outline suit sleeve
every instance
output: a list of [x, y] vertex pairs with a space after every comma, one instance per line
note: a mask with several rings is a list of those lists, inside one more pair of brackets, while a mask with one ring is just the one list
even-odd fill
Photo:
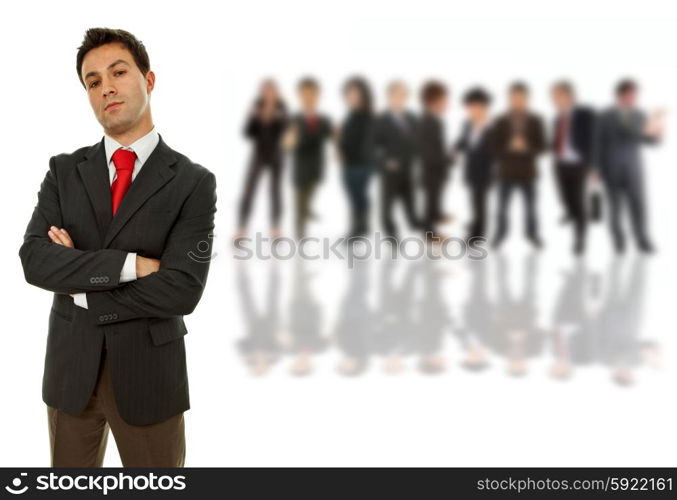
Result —
[[120, 285], [120, 275], [128, 252], [115, 249], [104, 249], [93, 251], [85, 251], [56, 244], [51, 241], [47, 233], [52, 225], [61, 227], [63, 223], [57, 184], [55, 159], [51, 158], [48, 171], [41, 185], [38, 195], [38, 202], [29, 221], [19, 253], [26, 281], [31, 284], [52, 292], [66, 294], [113, 289]]
[[543, 122], [540, 118], [536, 118], [535, 121], [534, 134], [532, 147], [534, 154], [538, 155], [546, 151], [547, 147], [547, 141], [546, 137], [545, 128]]
[[216, 181], [213, 173], [207, 172], [200, 180], [186, 201], [176, 222], [171, 230], [161, 257], [159, 271], [126, 284], [114, 290], [87, 293], [88, 314], [94, 324], [110, 324], [142, 317], [164, 318], [189, 314], [195, 309], [202, 295], [205, 286], [209, 268], [216, 207]]

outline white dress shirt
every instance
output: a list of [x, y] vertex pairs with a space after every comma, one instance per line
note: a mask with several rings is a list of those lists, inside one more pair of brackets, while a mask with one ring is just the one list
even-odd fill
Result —
[[[120, 148], [136, 152], [136, 158], [132, 175], [132, 183], [140, 170], [159, 142], [159, 135], [154, 127], [149, 133], [137, 140], [129, 146], [123, 146], [109, 136], [105, 135], [104, 140], [105, 151], [111, 185], [117, 177], [117, 171], [112, 160], [113, 153]], [[130, 252], [127, 256], [120, 274], [119, 282], [123, 283], [136, 280], [136, 253]], [[78, 306], [88, 308], [86, 293], [73, 294], [74, 303]]]
[[571, 140], [571, 136], [573, 121], [573, 109], [569, 109], [559, 116], [562, 120], [562, 116], [566, 116], [567, 124], [562, 152], [558, 155], [558, 159], [565, 165], [574, 165], [580, 163], [580, 156], [573, 146]]

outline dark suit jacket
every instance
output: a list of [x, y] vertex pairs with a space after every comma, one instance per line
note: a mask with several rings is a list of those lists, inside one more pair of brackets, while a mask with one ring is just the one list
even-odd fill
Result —
[[533, 181], [537, 176], [537, 157], [546, 150], [546, 141], [543, 123], [540, 117], [531, 113], [526, 113], [523, 134], [528, 146], [527, 151], [521, 152], [510, 151], [509, 147], [513, 134], [513, 128], [510, 113], [498, 118], [494, 126], [493, 141], [493, 149], [498, 162], [498, 178], [503, 181]]
[[[580, 155], [582, 164], [586, 167], [590, 167], [593, 161], [595, 130], [595, 116], [594, 111], [590, 108], [582, 106], [576, 106], [572, 111], [571, 122], [569, 126], [569, 140], [574, 150]], [[559, 116], [554, 118], [553, 129], [553, 134], [552, 147], [553, 153], [556, 153]]]
[[[55, 293], [50, 314], [43, 384], [43, 399], [46, 404], [77, 416], [87, 405], [97, 379], [102, 351], [105, 342], [118, 409], [123, 419], [132, 425], [145, 425], [161, 421], [190, 408], [183, 336], [188, 333], [182, 316], [192, 312], [200, 299], [206, 282], [211, 252], [210, 238], [214, 225], [215, 201], [215, 175], [171, 149], [161, 140], [137, 175], [113, 218], [109, 176], [103, 141], [93, 146], [52, 157], [19, 253], [27, 282]], [[128, 252], [161, 260], [160, 271], [127, 283], [119, 283], [120, 272]], [[65, 228], [74, 240], [75, 249], [52, 243], [46, 233], [51, 225]], [[69, 294], [87, 292], [88, 309], [77, 307]]]
[[324, 152], [326, 141], [331, 138], [332, 130], [332, 126], [330, 120], [326, 117], [318, 114], [317, 123], [313, 128], [309, 127], [307, 120], [304, 115], [299, 114], [293, 118], [293, 122], [296, 127], [298, 132], [297, 143], [293, 152], [293, 178], [295, 187], [305, 187], [318, 182], [322, 179], [324, 170], [325, 156]]
[[487, 187], [492, 181], [495, 174], [494, 169], [495, 159], [492, 147], [492, 133], [491, 126], [487, 126], [482, 133], [477, 142], [474, 146], [470, 144], [471, 123], [467, 120], [463, 127], [462, 132], [454, 147], [455, 151], [463, 153], [465, 166], [464, 179], [469, 186], [478, 187]]
[[636, 179], [642, 164], [641, 157], [641, 146], [645, 143], [652, 144], [659, 141], [643, 133], [646, 122], [646, 115], [638, 109], [629, 111], [627, 119], [623, 119], [621, 111], [614, 107], [603, 112], [598, 119], [596, 130], [596, 164], [605, 179], [612, 182], [622, 178]]
[[444, 134], [444, 126], [441, 120], [437, 117], [429, 113], [425, 113], [419, 122], [418, 131], [418, 144], [422, 165], [422, 172], [424, 182], [434, 183], [441, 182], [447, 177], [451, 163], [451, 159], [447, 151]]
[[[417, 120], [411, 112], [404, 112], [404, 118], [406, 125], [406, 130], [397, 123], [390, 112], [385, 112], [377, 118], [374, 128], [373, 138], [374, 156], [378, 166], [382, 171], [394, 173], [404, 173], [410, 170], [417, 153]], [[387, 163], [392, 160], [398, 161], [399, 166], [394, 172], [386, 167]]]

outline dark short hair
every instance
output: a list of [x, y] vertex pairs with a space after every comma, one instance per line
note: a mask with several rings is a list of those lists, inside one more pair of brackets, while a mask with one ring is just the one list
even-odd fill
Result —
[[528, 85], [524, 82], [522, 81], [514, 81], [509, 87], [509, 92], [512, 93], [520, 93], [527, 94], [529, 93], [529, 89]]
[[373, 109], [373, 100], [371, 88], [368, 82], [364, 77], [358, 76], [350, 77], [344, 84], [343, 89], [344, 94], [348, 92], [351, 88], [355, 88], [359, 93], [361, 97], [361, 102], [360, 109], [368, 113], [371, 113]]
[[576, 96], [573, 84], [567, 80], [559, 80], [554, 83], [552, 87], [553, 90], [557, 90], [563, 92], [572, 97]]
[[143, 43], [132, 34], [124, 30], [119, 29], [101, 28], [91, 28], [86, 31], [82, 42], [78, 50], [76, 61], [76, 66], [79, 79], [84, 86], [85, 84], [81, 74], [83, 61], [86, 54], [90, 51], [101, 46], [113, 43], [118, 43], [124, 46], [132, 55], [135, 63], [143, 75], [146, 75], [150, 69], [150, 63], [148, 54]]
[[444, 97], [447, 95], [447, 88], [442, 82], [432, 80], [425, 83], [421, 90], [420, 97], [422, 102], [425, 107]]
[[616, 89], [616, 95], [620, 95], [624, 94], [628, 92], [637, 90], [638, 86], [636, 82], [631, 79], [627, 78], [622, 80], [617, 84]]
[[299, 82], [297, 86], [298, 90], [300, 90], [308, 88], [315, 90], [319, 90], [320, 85], [319, 84], [319, 83], [315, 78], [311, 77], [303, 77]]
[[491, 102], [492, 99], [490, 94], [481, 87], [474, 87], [466, 92], [463, 98], [463, 103], [466, 105], [477, 104], [486, 105], [488, 106]]

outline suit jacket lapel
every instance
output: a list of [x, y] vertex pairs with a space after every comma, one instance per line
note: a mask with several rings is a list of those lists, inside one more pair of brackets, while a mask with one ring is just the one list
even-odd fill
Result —
[[[125, 195], [105, 234], [103, 245], [105, 249], [130, 218], [145, 202], [149, 198], [170, 180], [176, 173], [169, 167], [177, 161], [173, 152], [160, 137], [160, 141], [140, 170]], [[108, 192], [109, 208], [112, 204], [109, 187]]]
[[78, 163], [77, 167], [86, 189], [90, 202], [95, 213], [101, 240], [103, 240], [112, 218], [112, 203], [109, 172], [106, 163], [105, 149], [103, 140], [95, 145], [86, 153], [85, 158], [82, 162]]

